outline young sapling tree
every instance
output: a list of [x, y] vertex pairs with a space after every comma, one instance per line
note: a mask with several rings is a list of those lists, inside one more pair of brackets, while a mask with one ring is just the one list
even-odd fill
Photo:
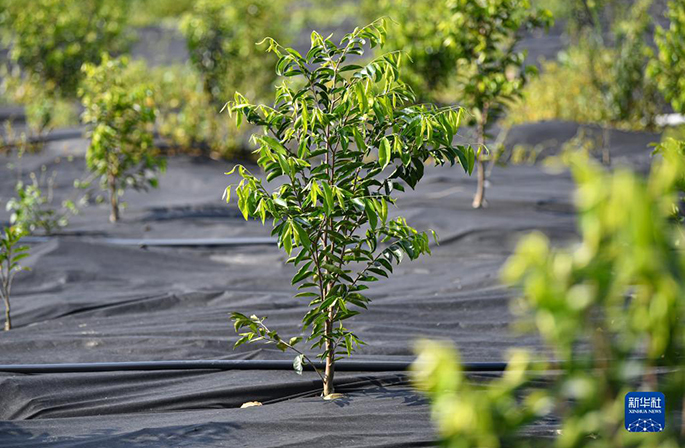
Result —
[[[323, 372], [317, 371], [322, 379], [324, 397], [332, 394], [336, 359], [350, 355], [362, 341], [347, 326], [347, 320], [366, 308], [370, 300], [364, 293], [370, 283], [389, 275], [405, 255], [412, 260], [430, 251], [428, 234], [414, 229], [402, 218], [389, 219], [388, 210], [406, 184], [413, 189], [424, 174], [424, 164], [429, 158], [439, 165], [459, 162], [470, 174], [475, 160], [474, 150], [452, 144], [460, 124], [461, 111], [452, 107], [438, 108], [428, 105], [415, 105], [413, 92], [399, 78], [402, 55], [398, 52], [385, 54], [364, 65], [347, 62], [350, 56], [364, 54], [366, 44], [373, 48], [383, 43], [386, 33], [384, 19], [345, 35], [339, 45], [315, 32], [311, 33], [311, 48], [305, 56], [267, 37], [268, 49], [278, 56], [276, 75], [288, 79], [276, 88], [275, 106], [253, 105], [239, 92], [227, 107], [239, 124], [244, 120], [264, 131], [251, 137], [257, 145], [258, 163], [265, 173], [267, 182], [278, 180], [282, 185], [271, 193], [265, 188], [262, 180], [239, 164], [227, 174], [237, 171], [242, 178], [237, 186], [238, 205], [245, 218], [273, 219], [273, 234], [278, 236], [278, 243], [290, 257], [287, 261], [299, 268], [291, 281], [301, 291], [295, 296], [308, 300], [308, 310], [302, 320], [309, 341], [326, 367]], [[296, 352], [294, 367], [299, 374], [303, 364], [314, 364], [297, 345], [303, 338], [284, 339], [264, 324], [264, 318], [233, 313], [236, 330], [241, 336], [236, 345], [262, 340]], [[226, 200], [230, 201], [230, 185], [225, 192]]]
[[530, 74], [535, 72], [535, 66], [525, 66], [525, 52], [519, 50], [517, 45], [522, 37], [522, 31], [550, 25], [552, 16], [548, 11], [532, 9], [529, 0], [490, 0], [484, 1], [460, 0], [451, 3], [448, 23], [448, 36], [456, 53], [456, 74], [455, 83], [459, 86], [461, 104], [471, 112], [475, 126], [478, 146], [477, 161], [477, 189], [472, 204], [474, 208], [481, 208], [485, 203], [485, 169], [484, 165], [485, 139], [488, 128], [504, 113], [511, 102], [521, 96], [523, 88]]
[[157, 173], [165, 169], [166, 160], [158, 156], [154, 147], [152, 129], [155, 119], [155, 113], [152, 89], [147, 85], [128, 82], [125, 75], [128, 62], [127, 58], [112, 59], [104, 54], [101, 65], [84, 64], [83, 70], [86, 76], [80, 92], [85, 110], [83, 114], [83, 121], [91, 126], [91, 142], [86, 155], [87, 164], [90, 170], [100, 177], [102, 189], [109, 192], [110, 204], [110, 222], [119, 221], [120, 213], [119, 197], [126, 186], [141, 189], [157, 186]]
[[531, 7], [531, 0], [405, 0], [399, 1], [373, 0], [374, 9], [380, 5], [381, 10], [397, 20], [389, 39], [389, 47], [395, 49], [408, 49], [410, 58], [417, 61], [408, 72], [406, 80], [416, 87], [424, 98], [442, 97], [448, 91], [456, 92], [456, 97], [448, 100], [456, 101], [468, 111], [471, 124], [475, 127], [477, 143], [477, 190], [473, 200], [473, 208], [481, 208], [485, 203], [485, 171], [483, 161], [486, 155], [485, 141], [488, 130], [506, 110], [513, 100], [519, 98], [530, 74], [535, 72], [535, 66], [525, 66], [525, 53], [517, 47], [525, 31], [549, 25], [552, 20], [550, 11]]
[[[58, 208], [53, 206], [54, 199], [53, 190], [56, 172], [46, 177], [47, 168], [43, 165], [40, 176], [30, 172], [31, 183], [25, 183], [21, 180], [16, 183], [15, 190], [18, 196], [9, 200], [5, 209], [11, 213], [10, 224], [22, 227], [28, 234], [34, 234], [42, 231], [45, 235], [49, 235], [62, 228], [67, 226], [70, 215], [76, 215], [79, 211], [75, 202], [71, 199], [63, 200]], [[78, 202], [83, 203], [84, 197]]]
[[10, 297], [13, 281], [16, 274], [23, 270], [30, 270], [26, 267], [22, 267], [19, 263], [21, 260], [29, 256], [27, 246], [19, 246], [20, 241], [25, 233], [24, 229], [19, 226], [9, 226], [3, 229], [3, 233], [0, 236], [0, 296], [3, 300], [5, 311], [5, 317], [4, 330], [8, 332], [11, 328], [11, 308]]

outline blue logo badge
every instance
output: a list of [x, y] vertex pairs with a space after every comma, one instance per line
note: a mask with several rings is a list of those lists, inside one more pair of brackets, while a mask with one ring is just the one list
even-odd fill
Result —
[[631, 392], [625, 395], [625, 427], [628, 432], [660, 432], [664, 430], [665, 426], [665, 397], [663, 393], [657, 392]]

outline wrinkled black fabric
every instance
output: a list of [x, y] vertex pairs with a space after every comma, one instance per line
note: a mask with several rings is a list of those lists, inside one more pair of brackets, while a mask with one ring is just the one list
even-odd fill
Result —
[[[285, 336], [298, 335], [306, 303], [293, 299], [292, 270], [277, 247], [183, 248], [140, 248], [98, 244], [97, 237], [191, 238], [269, 236], [269, 228], [254, 220], [246, 222], [221, 200], [229, 163], [178, 157], [171, 159], [157, 191], [125, 193], [128, 206], [119, 225], [108, 224], [106, 206], [89, 206], [56, 238], [33, 246], [27, 263], [33, 271], [17, 275], [13, 296], [14, 330], [0, 334], [1, 363], [38, 363], [216, 359], [290, 359], [290, 355], [260, 344], [231, 349], [237, 338], [228, 319], [231, 311], [268, 316], [268, 324]], [[300, 376], [288, 371], [159, 371], [29, 375], [0, 373], [0, 447], [47, 447], [346, 446], [350, 447], [429, 446], [436, 442], [427, 402], [400, 373], [339, 373], [339, 389], [347, 394], [341, 401], [323, 401], [316, 395], [321, 385], [313, 371]], [[537, 337], [511, 332], [510, 292], [499, 283], [499, 270], [521, 235], [533, 230], [545, 232], [555, 244], [569, 244], [577, 239], [572, 199], [573, 185], [569, 173], [549, 174], [538, 166], [495, 167], [486, 196], [489, 208], [474, 211], [470, 205], [476, 182], [458, 168], [429, 168], [421, 186], [403, 196], [390, 214], [404, 216], [415, 228], [437, 230], [441, 244], [433, 248], [433, 256], [400, 265], [391, 280], [372, 284], [370, 310], [354, 318], [349, 324], [367, 344], [354, 357], [361, 360], [411, 360], [414, 341], [423, 337], [453, 340], [466, 361], [502, 361], [511, 347], [526, 347], [547, 354]], [[55, 194], [59, 201], [72, 193], [72, 181], [83, 174], [83, 140], [50, 144], [42, 154], [23, 156], [23, 175], [44, 165], [57, 171]], [[645, 172], [650, 160], [648, 144], [658, 139], [657, 135], [614, 132], [611, 139], [614, 164], [628, 164]], [[509, 142], [533, 144], [555, 140], [556, 147], [576, 133], [577, 124], [551, 122], [513, 128]], [[14, 174], [3, 166], [0, 178], [0, 199], [3, 203], [13, 194]], [[525, 432], [537, 438], [554, 436], [554, 421], [542, 421]], [[262, 401], [265, 406], [239, 409], [247, 401]], [[0, 222], [10, 219], [3, 209]]]

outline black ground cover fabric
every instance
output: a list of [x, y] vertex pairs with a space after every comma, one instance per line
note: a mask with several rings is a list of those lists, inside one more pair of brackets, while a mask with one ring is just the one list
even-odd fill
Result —
[[[147, 193], [128, 192], [121, 224], [109, 225], [105, 206], [88, 206], [59, 237], [33, 246], [27, 264], [34, 270], [17, 276], [13, 297], [15, 330], [0, 334], [1, 363], [43, 363], [209, 359], [287, 359], [291, 356], [261, 345], [248, 345], [232, 351], [236, 338], [227, 316], [233, 311], [269, 316], [269, 325], [285, 335], [298, 335], [305, 304], [293, 299], [292, 270], [277, 247], [185, 248], [150, 248], [111, 246], [97, 241], [101, 237], [192, 238], [270, 235], [257, 221], [246, 221], [220, 200], [229, 163], [179, 157], [172, 158], [158, 188]], [[84, 447], [345, 446], [349, 447], [428, 446], [436, 443], [427, 402], [408, 383], [403, 373], [340, 373], [337, 379], [347, 398], [326, 402], [315, 396], [320, 384], [312, 371], [300, 376], [290, 371], [159, 371], [29, 375], [0, 373], [0, 447]], [[442, 240], [430, 257], [400, 265], [391, 281], [380, 281], [369, 291], [373, 301], [368, 312], [358, 315], [351, 324], [368, 343], [355, 357], [359, 360], [411, 360], [413, 343], [422, 336], [454, 341], [466, 361], [501, 361], [511, 347], [527, 347], [544, 354], [545, 349], [536, 337], [511, 332], [510, 292], [499, 283], [499, 270], [520, 236], [535, 229], [544, 232], [557, 244], [568, 244], [577, 239], [572, 201], [573, 183], [568, 173], [550, 174], [538, 166], [495, 167], [487, 194], [489, 208], [474, 211], [470, 205], [476, 182], [457, 168], [430, 168], [418, 190], [407, 192], [394, 211], [419, 229], [435, 228]], [[83, 174], [84, 140], [51, 143], [42, 154], [24, 156], [21, 162], [23, 176], [44, 166], [57, 172], [55, 194], [58, 200], [71, 194], [73, 180]], [[649, 162], [648, 143], [659, 139], [657, 135], [614, 132], [611, 139], [614, 162], [645, 170]], [[535, 144], [556, 139], [556, 147], [576, 133], [578, 125], [553, 122], [517, 127], [510, 134], [511, 143]], [[0, 199], [4, 203], [13, 193], [15, 172], [4, 167], [11, 157], [2, 159]], [[531, 427], [527, 432], [536, 438], [554, 436], [553, 420]], [[262, 401], [265, 406], [239, 409], [247, 401]], [[0, 222], [10, 219], [1, 211]]]

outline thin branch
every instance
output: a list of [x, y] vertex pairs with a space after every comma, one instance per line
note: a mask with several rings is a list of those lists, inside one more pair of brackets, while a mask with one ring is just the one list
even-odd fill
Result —
[[[284, 344], [287, 347], [291, 349], [303, 357], [312, 367], [324, 383], [325, 383], [324, 377], [316, 367], [315, 365], [307, 355], [295, 347], [281, 339], [277, 340], [269, 336], [271, 340], [275, 341], [275, 342]], [[259, 321], [258, 324], [266, 331], [267, 335], [271, 332], [269, 329], [263, 322]]]

